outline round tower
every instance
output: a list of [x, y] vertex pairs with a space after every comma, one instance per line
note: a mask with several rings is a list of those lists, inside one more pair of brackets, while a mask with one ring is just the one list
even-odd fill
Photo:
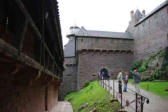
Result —
[[76, 33], [77, 34], [79, 32], [80, 28], [77, 26], [72, 26], [71, 25], [70, 30], [67, 36], [70, 40], [74, 39]]

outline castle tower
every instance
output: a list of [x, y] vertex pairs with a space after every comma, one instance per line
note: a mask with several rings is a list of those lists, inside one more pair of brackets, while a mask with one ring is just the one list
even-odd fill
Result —
[[138, 10], [140, 9], [137, 9], [134, 16], [135, 16], [135, 21], [138, 22], [142, 17], [142, 13]]
[[70, 38], [68, 39], [73, 40], [75, 36], [75, 33], [76, 35], [79, 31], [81, 29], [77, 26], [71, 26], [70, 28], [70, 32], [68, 33], [67, 38]]

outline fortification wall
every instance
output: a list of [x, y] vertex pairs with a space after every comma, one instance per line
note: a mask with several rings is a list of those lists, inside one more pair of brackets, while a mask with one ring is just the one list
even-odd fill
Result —
[[95, 49], [110, 50], [131, 50], [133, 46], [133, 40], [127, 39], [120, 39], [108, 38], [92, 37], [78, 37], [77, 40], [77, 44], [76, 42], [77, 50], [79, 51], [83, 49]]
[[152, 16], [148, 18], [138, 25], [137, 26], [133, 26], [135, 25], [133, 21], [131, 21], [129, 26], [127, 30], [129, 32], [133, 35], [134, 39], [134, 49], [135, 59], [138, 60], [145, 59], [149, 57], [160, 50], [161, 49], [166, 48], [164, 47], [168, 46], [168, 6], [165, 7], [152, 15]]
[[65, 71], [63, 73], [63, 80], [60, 87], [59, 94], [59, 100], [63, 100], [67, 93], [74, 91], [78, 90], [77, 89], [77, 70], [76, 61], [75, 57], [66, 57], [68, 58], [64, 58], [64, 65]]
[[107, 67], [110, 74], [113, 74], [112, 77], [116, 77], [116, 76], [120, 69], [127, 70], [128, 70], [131, 64], [132, 64], [133, 59], [133, 55], [130, 51], [130, 53], [124, 52], [102, 52], [84, 51], [79, 53], [78, 68], [78, 89], [81, 89], [85, 81], [89, 81], [94, 80], [97, 78], [97, 74], [100, 70], [103, 64], [104, 65]]

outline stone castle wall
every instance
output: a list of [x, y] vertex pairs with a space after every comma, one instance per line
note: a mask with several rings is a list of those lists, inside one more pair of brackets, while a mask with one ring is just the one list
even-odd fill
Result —
[[77, 44], [76, 42], [77, 50], [79, 51], [83, 49], [95, 49], [110, 50], [132, 50], [133, 44], [133, 40], [129, 39], [122, 39], [108, 38], [92, 37], [78, 37], [77, 40]]
[[59, 99], [62, 100], [63, 100], [67, 93], [74, 91], [78, 90], [77, 89], [77, 70], [76, 61], [75, 57], [68, 57], [70, 58], [66, 58], [64, 59], [64, 63], [65, 71], [63, 73], [63, 79], [59, 92]]
[[[131, 39], [122, 39], [108, 38], [90, 37], [78, 37], [77, 39], [76, 46], [78, 53], [78, 79], [77, 86], [78, 84], [78, 89], [81, 89], [85, 81], [89, 81], [94, 80], [97, 78], [97, 72], [101, 71], [100, 70], [102, 65], [107, 66], [108, 69], [109, 67], [109, 72], [115, 74], [122, 68], [122, 69], [127, 70], [132, 62], [133, 58], [133, 54], [129, 53], [132, 51], [133, 45], [133, 40]], [[121, 60], [121, 64], [120, 62]]]
[[133, 18], [127, 30], [127, 32], [129, 32], [133, 35], [134, 39], [134, 49], [135, 59], [138, 60], [142, 60], [147, 58], [153, 54], [157, 52], [161, 49], [166, 48], [164, 47], [168, 46], [168, 6], [164, 7], [164, 8], [157, 12], [153, 15], [145, 20], [143, 22], [136, 26], [135, 25], [134, 27], [135, 23]]
[[112, 78], [113, 77], [115, 77], [119, 71], [120, 69], [127, 70], [128, 70], [130, 66], [132, 63], [133, 59], [133, 55], [132, 53], [120, 52], [98, 52], [88, 51], [84, 51], [79, 53], [78, 68], [78, 89], [81, 89], [85, 81], [89, 81], [97, 79], [97, 74], [100, 70], [103, 64], [104, 65], [107, 67], [110, 74], [113, 74]]

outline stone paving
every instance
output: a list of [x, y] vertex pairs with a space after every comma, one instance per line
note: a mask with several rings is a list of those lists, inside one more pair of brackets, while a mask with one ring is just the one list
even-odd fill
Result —
[[55, 107], [54, 111], [51, 112], [73, 112], [72, 106], [71, 103], [63, 101], [62, 102], [58, 102], [57, 106]]
[[[158, 96], [157, 96], [154, 94], [141, 89], [140, 94], [148, 98], [149, 98], [149, 103], [148, 105], [145, 101], [144, 106], [144, 111], [142, 112], [168, 112], [168, 98], [162, 98]], [[128, 84], [128, 92], [123, 92], [123, 103], [124, 107], [126, 104], [126, 100], [130, 101], [128, 102], [134, 101], [134, 102], [129, 105], [130, 106], [123, 108], [129, 112], [135, 112], [135, 94], [133, 91], [134, 91], [135, 91], [135, 87], [133, 85], [129, 84]], [[114, 84], [114, 86], [116, 91], [115, 92], [115, 96], [119, 98], [117, 99], [120, 99], [120, 97], [121, 96], [117, 95], [118, 91], [118, 83], [115, 79]], [[111, 93], [113, 93], [113, 80], [110, 80], [108, 83], [106, 80], [106, 84], [109, 84], [112, 88], [110, 92]], [[108, 89], [110, 88], [106, 87], [107, 90], [110, 90]], [[130, 91], [129, 89], [131, 89]], [[132, 91], [131, 90], [134, 90]], [[120, 100], [119, 101], [120, 103]]]

